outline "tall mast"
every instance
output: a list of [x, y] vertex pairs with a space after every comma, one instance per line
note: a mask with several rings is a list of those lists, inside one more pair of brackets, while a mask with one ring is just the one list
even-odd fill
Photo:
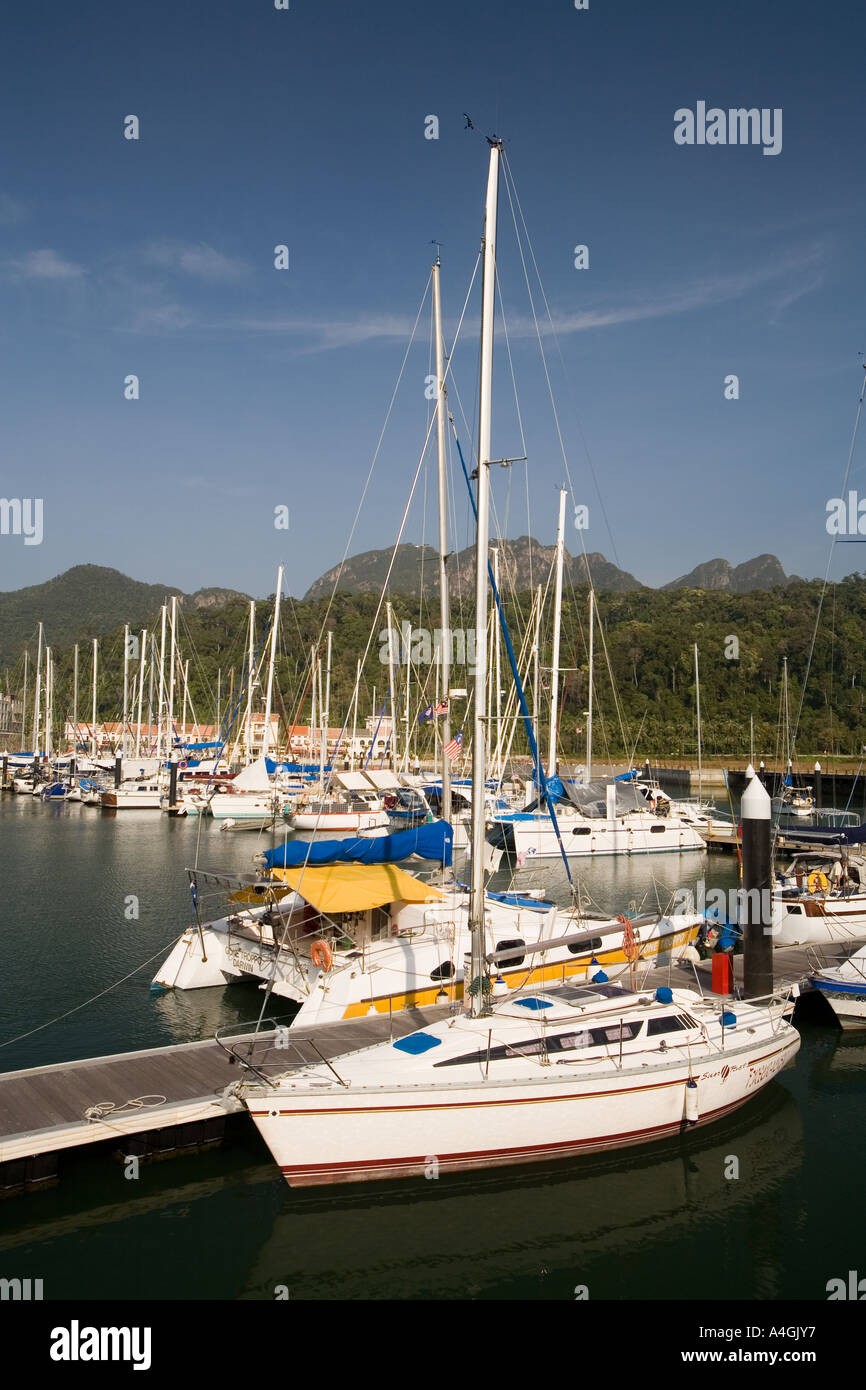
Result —
[[177, 598], [175, 594], [171, 598], [170, 623], [170, 653], [167, 746], [168, 754], [170, 757], [174, 746], [174, 706], [176, 654], [176, 612]]
[[141, 650], [139, 674], [136, 731], [134, 755], [137, 762], [140, 755], [140, 747], [142, 712], [144, 672], [145, 668], [148, 634], [147, 629], [143, 629], [141, 635]]
[[33, 735], [34, 754], [38, 757], [39, 751], [41, 700], [41, 683], [43, 640], [43, 626], [41, 621], [38, 625], [38, 649], [35, 688], [34, 730]]
[[538, 748], [539, 728], [540, 684], [540, 633], [542, 610], [542, 588], [540, 584], [536, 588], [535, 603], [535, 619], [533, 653], [533, 731], [536, 748]]
[[361, 662], [359, 657], [357, 662], [355, 691], [354, 689], [352, 732], [352, 742], [350, 746], [350, 768], [354, 770], [355, 749], [357, 730], [357, 716], [359, 693], [361, 674]]
[[266, 699], [265, 718], [265, 724], [263, 733], [262, 756], [266, 756], [270, 743], [270, 721], [279, 618], [282, 585], [283, 579], [283, 566], [279, 565], [278, 572], [272, 630]]
[[323, 704], [321, 746], [321, 778], [324, 783], [324, 772], [327, 761], [327, 740], [330, 715], [330, 696], [332, 641], [332, 631], [328, 629], [326, 677], [325, 695]]
[[74, 646], [73, 696], [73, 757], [77, 753], [78, 737], [78, 706], [79, 684], [79, 646], [76, 642]]
[[447, 823], [451, 822], [452, 804], [450, 758], [443, 752], [451, 737], [450, 706], [450, 660], [451, 656], [450, 601], [447, 566], [448, 552], [446, 423], [447, 404], [445, 378], [445, 359], [442, 320], [440, 274], [440, 260], [438, 254], [433, 269], [433, 296], [437, 383], [437, 458], [438, 480], [440, 613], [441, 641], [441, 692], [446, 708], [441, 727], [442, 767], [442, 818]]
[[594, 591], [591, 587], [589, 594], [589, 683], [586, 740], [586, 780], [588, 784], [592, 779], [592, 744], [593, 722], [594, 674], [594, 614], [595, 602]]
[[25, 647], [24, 656], [24, 672], [23, 691], [22, 710], [21, 733], [21, 752], [26, 752], [26, 726], [27, 704], [28, 676], [29, 654]]
[[397, 720], [394, 687], [393, 615], [390, 600], [386, 606], [386, 616], [388, 636], [388, 662], [389, 684], [391, 719], [391, 736], [390, 740], [391, 748], [392, 767], [395, 773], [397, 769]]
[[123, 705], [121, 747], [121, 757], [125, 756], [127, 749], [128, 694], [129, 639], [129, 627], [127, 623], [124, 627], [124, 654], [123, 677]]
[[97, 682], [98, 660], [98, 639], [94, 638], [92, 644], [92, 699], [91, 722], [91, 757], [95, 757], [97, 750], [96, 721], [97, 709]]
[[251, 760], [250, 750], [251, 744], [251, 712], [254, 674], [253, 669], [254, 651], [255, 614], [256, 608], [255, 601], [250, 602], [250, 615], [248, 645], [248, 670], [247, 699], [245, 719], [245, 736], [246, 758], [248, 764]]
[[562, 590], [566, 491], [561, 489], [558, 521], [556, 557], [554, 607], [553, 646], [551, 680], [551, 710], [548, 757], [548, 777], [555, 777], [557, 763], [556, 752], [558, 712]]
[[188, 701], [188, 689], [189, 659], [187, 659], [183, 668], [183, 681], [184, 685], [183, 694], [183, 706], [181, 730], [181, 740], [186, 743], [186, 732]]
[[484, 972], [485, 918], [484, 855], [485, 843], [485, 750], [487, 711], [487, 670], [488, 562], [492, 392], [496, 257], [496, 234], [499, 162], [502, 148], [500, 141], [494, 139], [491, 143], [483, 241], [483, 270], [477, 486], [476, 589], [475, 619], [476, 635], [476, 663], [473, 724], [471, 853], [471, 899], [470, 904], [471, 954], [470, 981], [463, 984], [466, 990], [474, 983], [476, 991], [471, 997], [470, 1006], [473, 1017], [485, 1012], [486, 1002], [482, 987]]
[[[501, 702], [501, 629], [497, 614], [494, 610], [493, 618], [495, 639], [495, 653], [494, 672], [496, 685], [494, 703], [496, 714], [496, 764], [495, 775], [497, 779], [501, 778], [501, 719], [502, 715]], [[494, 581], [497, 592], [500, 592], [500, 582], [499, 547], [494, 549]]]
[[702, 796], [702, 753], [701, 730], [700, 695], [698, 646], [696, 642], [694, 648], [695, 670], [696, 697], [697, 738], [698, 760], [698, 777], [699, 783], [698, 790], [699, 800]]
[[47, 646], [46, 651], [45, 705], [45, 737], [46, 755], [50, 759], [53, 751], [52, 740], [53, 698], [52, 667], [51, 648]]
[[157, 757], [161, 760], [163, 756], [164, 746], [164, 697], [165, 689], [164, 670], [166, 623], [166, 606], [162, 605], [161, 610], [160, 643], [158, 697], [157, 748]]

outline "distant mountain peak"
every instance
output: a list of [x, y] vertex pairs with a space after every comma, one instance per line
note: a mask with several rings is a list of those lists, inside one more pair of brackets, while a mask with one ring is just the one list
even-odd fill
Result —
[[687, 588], [725, 591], [736, 594], [787, 586], [790, 581], [777, 557], [771, 554], [763, 554], [734, 567], [726, 559], [718, 558], [699, 565], [689, 573], [663, 586], [663, 591], [668, 591]]

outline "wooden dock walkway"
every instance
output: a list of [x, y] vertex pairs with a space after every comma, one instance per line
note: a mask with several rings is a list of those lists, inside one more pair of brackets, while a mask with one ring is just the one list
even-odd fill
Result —
[[[289, 1048], [276, 1044], [287, 1039], [274, 1031], [228, 1037], [225, 1048], [212, 1039], [31, 1068], [0, 1075], [0, 1191], [37, 1185], [56, 1176], [56, 1163], [38, 1163], [38, 1157], [109, 1140], [123, 1143], [125, 1155], [146, 1154], [160, 1149], [157, 1131], [173, 1131], [163, 1151], [204, 1147], [219, 1140], [227, 1117], [244, 1109], [240, 1101], [222, 1092], [242, 1075], [238, 1054], [270, 1074], [288, 1068], [309, 1039], [328, 1060], [432, 1023], [448, 1012], [447, 1007], [438, 1006], [288, 1031]], [[315, 1051], [306, 1050], [306, 1060], [315, 1060]]]

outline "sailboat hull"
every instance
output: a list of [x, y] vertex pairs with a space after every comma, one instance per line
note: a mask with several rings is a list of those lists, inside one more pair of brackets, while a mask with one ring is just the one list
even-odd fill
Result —
[[[434, 1177], [444, 1172], [482, 1169], [573, 1157], [652, 1142], [722, 1118], [745, 1103], [796, 1056], [800, 1038], [787, 1028], [776, 1042], [726, 1051], [723, 1066], [717, 1057], [692, 1068], [687, 1060], [630, 1069], [616, 1076], [573, 1079], [558, 1074], [548, 1081], [420, 1088], [375, 1088], [374, 1093], [343, 1093], [336, 1105], [334, 1092], [311, 1095], [286, 1089], [278, 1096], [247, 1098], [248, 1110], [291, 1187], [371, 1181], [402, 1177]], [[701, 1113], [694, 1121], [686, 1117], [686, 1089], [691, 1075], [697, 1082]]]

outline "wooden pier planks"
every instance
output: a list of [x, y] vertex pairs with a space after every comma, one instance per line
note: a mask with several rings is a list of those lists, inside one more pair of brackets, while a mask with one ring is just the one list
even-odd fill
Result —
[[[225, 1051], [213, 1039], [23, 1070], [0, 1075], [0, 1163], [138, 1133], [226, 1115], [244, 1108], [235, 1098], [222, 1096], [224, 1089], [243, 1075], [240, 1065], [231, 1063]], [[324, 1056], [330, 1059], [392, 1037], [398, 1038], [443, 1016], [448, 1010], [442, 1006], [358, 1019], [292, 1031], [289, 1040], [295, 1045], [312, 1038]], [[232, 1039], [232, 1045], [258, 1066], [287, 1068], [295, 1054], [274, 1047], [274, 1033], [263, 1033], [257, 1039], [249, 1035]], [[166, 1097], [157, 1104], [121, 1110], [100, 1121], [88, 1121], [84, 1112], [94, 1105], [111, 1101], [119, 1108], [141, 1097]]]

